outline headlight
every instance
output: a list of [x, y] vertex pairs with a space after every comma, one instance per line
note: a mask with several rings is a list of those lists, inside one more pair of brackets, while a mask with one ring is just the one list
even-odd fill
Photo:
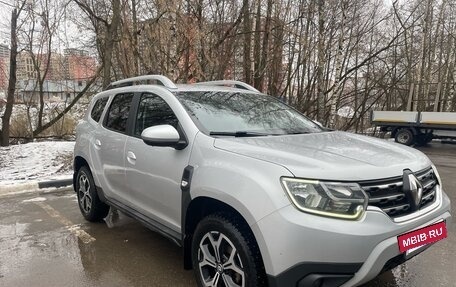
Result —
[[368, 197], [358, 184], [352, 183], [320, 182], [321, 181], [282, 177], [281, 180], [283, 186], [292, 202], [299, 210], [313, 214], [344, 219], [355, 220], [360, 218], [366, 209], [368, 201]]

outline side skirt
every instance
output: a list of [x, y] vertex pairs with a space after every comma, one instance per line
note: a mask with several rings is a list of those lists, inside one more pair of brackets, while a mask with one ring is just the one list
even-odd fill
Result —
[[169, 239], [174, 243], [180, 247], [182, 247], [182, 235], [179, 233], [154, 220], [135, 210], [116, 200], [112, 199], [108, 199], [105, 195], [101, 187], [96, 186], [98, 196], [99, 196], [100, 200], [113, 207], [121, 211], [131, 217], [137, 220], [147, 227], [153, 231], [158, 233]]

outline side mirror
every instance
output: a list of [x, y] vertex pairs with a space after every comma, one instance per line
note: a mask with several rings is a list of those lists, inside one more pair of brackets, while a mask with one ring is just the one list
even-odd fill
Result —
[[182, 140], [177, 130], [173, 126], [169, 125], [157, 125], [144, 129], [142, 133], [141, 132], [141, 137], [147, 145], [156, 146], [169, 147], [173, 147], [177, 149], [181, 149], [186, 148], [187, 144], [186, 140]]

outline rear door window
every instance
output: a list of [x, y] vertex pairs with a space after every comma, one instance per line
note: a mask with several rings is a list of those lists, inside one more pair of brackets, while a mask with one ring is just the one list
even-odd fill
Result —
[[106, 116], [105, 123], [105, 127], [111, 130], [116, 131], [122, 133], [126, 133], [128, 120], [131, 104], [133, 98], [133, 94], [129, 93], [130, 94], [120, 94], [116, 95], [112, 101]]
[[98, 122], [99, 121], [104, 109], [108, 99], [108, 97], [104, 97], [97, 100], [94, 105], [91, 112], [91, 117], [94, 121]]

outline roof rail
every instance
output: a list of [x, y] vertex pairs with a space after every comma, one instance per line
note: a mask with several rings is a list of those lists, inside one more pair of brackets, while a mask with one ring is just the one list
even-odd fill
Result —
[[162, 75], [143, 75], [145, 76], [140, 76], [128, 78], [113, 82], [112, 83], [108, 85], [107, 90], [120, 87], [131, 86], [138, 84], [149, 84], [146, 82], [150, 81], [154, 81], [159, 85], [161, 85], [169, 89], [177, 89], [177, 86], [168, 78]]
[[218, 80], [216, 81], [198, 82], [194, 84], [197, 85], [216, 86], [232, 86], [236, 88], [243, 89], [251, 91], [261, 93], [257, 89], [250, 85], [246, 83], [240, 81], [232, 80]]

